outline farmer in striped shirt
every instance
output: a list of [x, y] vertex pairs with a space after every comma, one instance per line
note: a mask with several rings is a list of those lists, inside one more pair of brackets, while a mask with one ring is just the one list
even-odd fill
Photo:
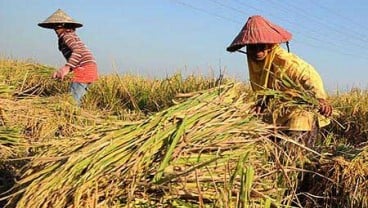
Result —
[[[297, 56], [287, 51], [280, 46], [280, 43], [287, 42], [291, 39], [291, 34], [282, 28], [270, 22], [261, 16], [258, 15], [250, 17], [238, 35], [227, 49], [230, 52], [240, 51], [247, 54], [247, 59], [250, 79], [252, 90], [261, 94], [262, 91], [275, 90], [290, 94], [291, 95], [299, 90], [295, 86], [284, 84], [287, 80], [299, 85], [301, 89], [308, 90], [318, 102], [318, 113], [311, 110], [300, 108], [296, 106], [285, 109], [281, 116], [276, 115], [272, 112], [272, 118], [278, 129], [282, 129], [289, 135], [300, 139], [307, 146], [313, 146], [318, 133], [318, 129], [329, 124], [329, 118], [332, 113], [332, 106], [326, 101], [327, 96], [320, 76], [313, 66], [312, 66]], [[265, 108], [270, 97], [265, 97], [268, 99], [261, 99], [255, 105], [254, 110], [257, 114], [261, 113]], [[247, 52], [239, 50], [245, 45]]]
[[57, 35], [58, 39], [58, 47], [67, 61], [67, 63], [57, 71], [53, 73], [52, 77], [63, 80], [66, 75], [70, 72], [73, 72], [73, 75], [71, 87], [71, 92], [78, 105], [81, 105], [81, 100], [86, 93], [89, 85], [94, 82], [98, 79], [97, 65], [94, 57], [92, 53], [80, 39], [75, 32], [76, 28], [82, 27], [82, 24], [75, 21], [64, 12], [59, 9], [49, 17], [43, 22], [38, 24], [41, 28], [42, 27], [50, 29], [54, 29]]

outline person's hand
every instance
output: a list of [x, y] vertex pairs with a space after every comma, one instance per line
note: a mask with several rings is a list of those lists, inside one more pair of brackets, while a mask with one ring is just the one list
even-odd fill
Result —
[[254, 105], [252, 106], [250, 111], [252, 112], [250, 113], [254, 113], [258, 115], [259, 114], [263, 113], [267, 106], [268, 99], [258, 99]]
[[54, 71], [56, 72], [53, 72], [52, 77], [54, 79], [55, 79], [59, 78], [58, 71]]
[[258, 115], [259, 114], [263, 113], [263, 112], [265, 108], [262, 106], [258, 105], [254, 105], [251, 110], [251, 112], [252, 112]]
[[63, 80], [65, 76], [69, 73], [70, 69], [70, 67], [68, 66], [64, 66], [62, 67], [57, 71], [53, 73], [52, 78], [57, 79], [55, 78]]
[[318, 99], [319, 103], [319, 113], [326, 117], [330, 117], [332, 114], [332, 106], [324, 99]]

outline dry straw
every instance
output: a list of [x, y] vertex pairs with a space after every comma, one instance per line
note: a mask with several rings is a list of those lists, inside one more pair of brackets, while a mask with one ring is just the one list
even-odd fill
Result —
[[[32, 161], [19, 182], [19, 192], [23, 193], [21, 199], [15, 194], [10, 202], [16, 199], [18, 207], [54, 205], [54, 207], [77, 206], [85, 207], [123, 205], [138, 203], [138, 198], [148, 203], [174, 203], [175, 199], [187, 200], [200, 199], [200, 203], [211, 203], [217, 206], [228, 204], [243, 206], [251, 204], [278, 204], [284, 202], [278, 196], [283, 195], [287, 186], [294, 185], [282, 179], [285, 175], [279, 172], [271, 162], [274, 156], [272, 152], [276, 148], [268, 137], [272, 134], [269, 126], [261, 123], [250, 114], [244, 113], [249, 110], [251, 104], [244, 104], [245, 95], [239, 87], [228, 86], [221, 88], [222, 93], [219, 97], [218, 89], [200, 93], [196, 97], [158, 113], [139, 123], [128, 123], [113, 127], [98, 126], [92, 131], [86, 132], [84, 137], [65, 140], [74, 148], [64, 149], [51, 147]], [[288, 178], [295, 178], [297, 173], [288, 171]], [[90, 204], [93, 197], [94, 204]]]
[[[57, 82], [48, 80], [50, 69], [46, 67], [13, 61], [1, 63], [3, 74], [0, 75], [3, 91], [14, 90], [0, 100], [1, 117], [4, 128], [10, 130], [1, 132], [11, 143], [6, 144], [14, 154], [19, 140], [12, 140], [18, 137], [27, 139], [28, 145], [17, 158], [8, 158], [4, 161], [27, 162], [17, 176], [17, 185], [0, 197], [8, 202], [8, 207], [111, 207], [138, 206], [151, 207], [164, 206], [259, 207], [289, 206], [306, 207], [367, 207], [367, 150], [364, 136], [366, 131], [366, 96], [363, 92], [335, 98], [335, 105], [341, 113], [335, 118], [340, 124], [333, 123], [330, 130], [323, 132], [324, 140], [319, 143], [316, 150], [309, 149], [291, 138], [278, 134], [272, 125], [266, 124], [249, 112], [254, 100], [247, 87], [239, 83], [220, 86], [209, 90], [181, 94], [174, 101], [170, 101], [176, 93], [192, 91], [186, 87], [197, 80], [185, 82], [179, 77], [151, 83], [136, 77], [124, 81], [121, 76], [108, 77], [94, 87], [105, 92], [101, 97], [90, 97], [84, 102], [99, 103], [109, 95], [110, 101], [98, 106], [101, 112], [77, 108], [69, 102], [66, 95], [52, 96], [48, 89], [60, 89]], [[276, 97], [269, 110], [275, 114], [282, 113], [283, 109], [296, 106], [315, 106], [315, 101], [307, 92], [296, 91], [291, 95], [276, 91], [265, 91], [264, 95]], [[124, 116], [115, 114], [122, 99], [129, 105], [128, 111], [137, 113], [125, 121], [119, 120]], [[154, 100], [148, 86], [157, 86], [150, 89], [166, 89], [167, 98]], [[351, 141], [340, 126], [352, 128], [360, 139]], [[42, 84], [37, 83], [30, 74], [38, 70], [44, 72]], [[150, 108], [159, 113], [143, 110], [147, 103]], [[344, 103], [352, 104], [355, 108], [345, 107]], [[113, 111], [105, 106], [115, 106]], [[279, 137], [277, 144], [272, 138]], [[205, 82], [206, 87], [214, 82]], [[353, 122], [352, 118], [357, 119], [360, 123]], [[138, 82], [139, 90], [134, 89]], [[26, 152], [28, 157], [21, 158]], [[111, 92], [107, 89], [119, 89]], [[12, 70], [15, 76], [10, 76]]]

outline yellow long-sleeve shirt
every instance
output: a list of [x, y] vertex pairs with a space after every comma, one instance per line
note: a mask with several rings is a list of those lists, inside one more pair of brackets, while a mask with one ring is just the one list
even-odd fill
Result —
[[[320, 76], [313, 66], [310, 65], [300, 58], [293, 54], [288, 52], [278, 45], [275, 45], [265, 59], [266, 60], [260, 62], [254, 61], [248, 57], [249, 74], [252, 88], [255, 92], [266, 89], [275, 89], [286, 92], [293, 90], [284, 86], [279, 86], [277, 81], [284, 79], [287, 77], [296, 83], [302, 84], [303, 88], [312, 92], [316, 98], [326, 99], [327, 95], [324, 89], [323, 82]], [[289, 109], [289, 112], [281, 117], [276, 119], [276, 124], [289, 130], [302, 131], [310, 131], [315, 120], [315, 113], [297, 108], [293, 109]], [[318, 122], [320, 127], [327, 126], [330, 122], [328, 119], [320, 115], [318, 117]]]

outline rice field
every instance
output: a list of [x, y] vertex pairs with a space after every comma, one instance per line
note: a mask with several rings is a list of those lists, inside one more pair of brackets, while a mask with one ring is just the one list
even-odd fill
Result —
[[[256, 96], [250, 89], [248, 84], [228, 79], [219, 80], [215, 77], [174, 75], [161, 79], [152, 79], [131, 75], [105, 75], [91, 87], [80, 108], [75, 106], [68, 93], [68, 83], [49, 79], [54, 68], [29, 61], [0, 59], [0, 207], [17, 207], [21, 208], [46, 207], [60, 208], [71, 207], [255, 207], [265, 208], [274, 207], [368, 207], [368, 92], [363, 89], [353, 89], [349, 92], [331, 94], [329, 100], [334, 108], [332, 123], [320, 131], [316, 147], [312, 149], [305, 146], [296, 139], [285, 135], [250, 112]], [[280, 106], [275, 103], [271, 112], [278, 112]], [[289, 95], [278, 94], [284, 101]], [[314, 102], [303, 95], [304, 102]], [[287, 105], [295, 105], [295, 100], [290, 100]]]

